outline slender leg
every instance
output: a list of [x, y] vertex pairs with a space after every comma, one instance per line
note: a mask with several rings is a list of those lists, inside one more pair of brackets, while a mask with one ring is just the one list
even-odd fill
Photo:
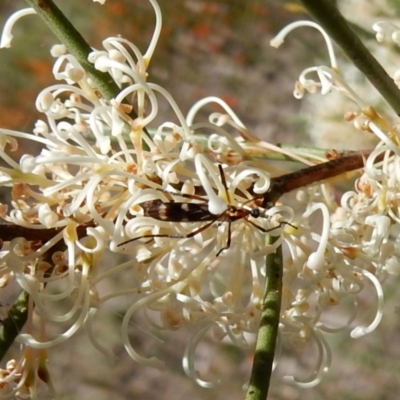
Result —
[[297, 229], [297, 227], [289, 223], [284, 221], [280, 222], [277, 226], [267, 229], [264, 228], [249, 220], [246, 221], [249, 222], [249, 223], [261, 231], [261, 232], [266, 233], [270, 232], [274, 230], [283, 226], [284, 225], [288, 225], [294, 228], [295, 229]]
[[218, 257], [221, 253], [221, 252], [230, 248], [231, 242], [231, 221], [228, 220], [228, 234], [226, 246], [222, 248], [217, 252], [216, 257]]
[[153, 238], [172, 238], [176, 239], [181, 238], [190, 238], [200, 233], [205, 230], [212, 225], [218, 220], [218, 215], [217, 217], [205, 225], [188, 234], [189, 235], [180, 235], [162, 234], [146, 235], [133, 238], [119, 244], [118, 243], [118, 247], [140, 239]]

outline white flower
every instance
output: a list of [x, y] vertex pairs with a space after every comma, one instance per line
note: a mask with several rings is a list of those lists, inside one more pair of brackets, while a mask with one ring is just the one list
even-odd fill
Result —
[[[98, 339], [92, 326], [98, 309], [113, 298], [131, 295], [135, 298], [122, 323], [122, 337], [128, 353], [138, 361], [159, 366], [161, 361], [139, 355], [129, 341], [128, 324], [133, 313], [141, 309], [154, 315], [153, 324], [161, 329], [175, 330], [185, 326], [193, 326], [197, 333], [188, 346], [189, 364], [194, 366], [194, 348], [209, 330], [220, 340], [228, 338], [238, 345], [246, 345], [245, 333], [256, 333], [264, 280], [265, 256], [273, 252], [283, 242], [286, 230], [296, 230], [290, 224], [294, 217], [292, 209], [281, 205], [267, 210], [259, 208], [254, 197], [261, 197], [269, 188], [271, 166], [253, 160], [245, 150], [246, 142], [255, 147], [259, 140], [250, 134], [234, 112], [220, 99], [208, 98], [196, 104], [186, 118], [172, 97], [165, 89], [149, 81], [147, 71], [160, 31], [161, 16], [156, 2], [152, 0], [157, 20], [153, 38], [144, 56], [136, 46], [121, 37], [105, 39], [102, 50], [93, 50], [89, 58], [97, 70], [109, 73], [122, 89], [115, 99], [109, 101], [102, 97], [78, 61], [61, 46], [53, 48], [55, 84], [46, 88], [37, 96], [36, 107], [45, 117], [46, 122], [37, 121], [33, 135], [9, 130], [0, 130], [0, 154], [6, 165], [0, 168], [0, 185], [11, 190], [12, 202], [10, 209], [3, 207], [2, 217], [7, 222], [39, 232], [39, 237], [51, 233], [40, 245], [21, 238], [10, 241], [2, 256], [2, 270], [31, 297], [28, 329], [17, 338], [24, 348], [40, 353], [67, 340], [85, 325], [95, 347], [110, 357], [110, 351]], [[114, 292], [102, 293], [99, 289], [104, 282], [126, 270], [132, 271], [132, 280]], [[158, 99], [160, 95], [169, 102], [177, 117], [177, 123], [166, 121], [152, 128], [159, 112]], [[40, 154], [24, 154], [17, 162], [6, 153], [18, 150], [19, 138], [42, 145]], [[129, 260], [99, 271], [105, 250], [129, 254]], [[210, 101], [218, 103], [225, 114], [213, 114], [207, 122], [193, 122], [199, 110]], [[63, 334], [52, 337], [43, 334], [33, 319], [39, 319], [40, 325], [63, 324]], [[198, 133], [208, 134], [211, 152], [218, 161], [205, 153], [197, 138]], [[280, 237], [273, 245], [264, 245], [268, 232]], [[60, 301], [69, 301], [70, 307], [62, 313], [55, 312]], [[241, 137], [235, 140], [225, 128], [225, 124], [237, 130]], [[48, 254], [53, 256], [45, 262], [37, 261]], [[139, 240], [120, 245], [131, 238]], [[127, 101], [135, 97], [134, 105]], [[138, 116], [132, 117], [132, 107]], [[227, 161], [236, 159], [234, 166]], [[186, 212], [187, 218], [178, 217]], [[61, 250], [53, 253], [54, 246]]]
[[[124, 346], [131, 357], [142, 363], [162, 368], [163, 362], [152, 355], [142, 355], [130, 341], [128, 325], [135, 312], [143, 311], [151, 328], [173, 331], [190, 326], [194, 333], [187, 345], [183, 362], [186, 373], [206, 388], [216, 383], [203, 380], [197, 373], [195, 355], [197, 346], [209, 333], [216, 341], [229, 340], [237, 346], [245, 346], [257, 332], [263, 299], [266, 257], [282, 245], [284, 250], [283, 283], [283, 304], [279, 332], [279, 346], [299, 349], [314, 341], [317, 348], [315, 368], [304, 381], [288, 374], [282, 378], [306, 388], [320, 382], [331, 364], [331, 351], [324, 334], [347, 330], [354, 339], [370, 332], [380, 323], [383, 311], [382, 279], [400, 272], [399, 229], [399, 142], [397, 132], [350, 88], [339, 74], [331, 43], [325, 32], [315, 24], [307, 22], [297, 23], [319, 29], [327, 43], [331, 65], [310, 67], [301, 74], [295, 90], [299, 98], [306, 90], [327, 95], [334, 90], [352, 99], [360, 109], [351, 116], [359, 128], [376, 135], [381, 142], [367, 159], [364, 173], [357, 182], [354, 190], [343, 194], [340, 201], [328, 183], [298, 192], [293, 207], [279, 203], [266, 210], [259, 205], [270, 188], [271, 177], [277, 174], [274, 166], [253, 158], [254, 154], [278, 150], [301, 162], [311, 164], [305, 155], [283, 150], [252, 135], [228, 105], [218, 98], [208, 97], [196, 103], [185, 117], [171, 95], [163, 88], [149, 80], [148, 69], [161, 29], [161, 13], [155, 0], [150, 0], [156, 15], [156, 27], [148, 49], [143, 55], [135, 45], [120, 37], [103, 40], [103, 49], [94, 49], [88, 58], [97, 70], [108, 73], [122, 90], [112, 101], [105, 99], [76, 59], [62, 46], [53, 47], [55, 84], [45, 89], [38, 96], [35, 107], [44, 114], [46, 122], [38, 120], [33, 135], [9, 130], [0, 130], [0, 155], [3, 161], [0, 171], [0, 185], [10, 191], [11, 205], [0, 205], [2, 219], [9, 223], [46, 236], [40, 246], [31, 238], [14, 238], [1, 250], [0, 285], [26, 290], [30, 297], [27, 331], [17, 337], [24, 350], [22, 358], [0, 377], [0, 382], [12, 394], [31, 390], [26, 384], [27, 373], [41, 375], [32, 360], [44, 361], [45, 350], [64, 342], [85, 325], [93, 345], [108, 357], [113, 356], [105, 343], [100, 343], [93, 325], [97, 312], [108, 300], [131, 295], [132, 300], [124, 317], [121, 329]], [[370, 282], [375, 292], [375, 316], [370, 324], [359, 323], [356, 318], [361, 305], [356, 301], [366, 287]], [[24, 154], [17, 163], [8, 153], [17, 151], [19, 138], [42, 146], [40, 154]], [[157, 124], [159, 95], [168, 101], [176, 116], [176, 122], [165, 121]], [[104, 283], [122, 273], [131, 273], [116, 290], [104, 294]], [[207, 121], [197, 121], [199, 110], [210, 103], [217, 103], [223, 111], [212, 113]], [[40, 327], [50, 323], [66, 326], [62, 334], [49, 338]], [[347, 314], [332, 322], [329, 318], [333, 308], [349, 304], [355, 305]], [[11, 27], [18, 17], [32, 12], [25, 11], [8, 23], [2, 43], [7, 46], [11, 39]], [[115, 264], [100, 268], [105, 251], [114, 253]], [[62, 313], [54, 312], [60, 301], [68, 301], [70, 307]], [[279, 45], [293, 26], [281, 32], [275, 41]], [[268, 234], [278, 238], [273, 244], [266, 244]], [[208, 135], [202, 144], [198, 134]], [[119, 254], [125, 254], [129, 257], [121, 262]]]

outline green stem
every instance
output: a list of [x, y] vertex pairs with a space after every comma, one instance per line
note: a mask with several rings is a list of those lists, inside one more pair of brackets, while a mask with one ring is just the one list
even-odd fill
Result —
[[[50, 29], [66, 47], [71, 55], [73, 55], [91, 79], [101, 94], [106, 100], [110, 100], [116, 97], [119, 93], [120, 89], [109, 73], [102, 72], [95, 69], [93, 64], [88, 61], [88, 57], [92, 50], [89, 45], [56, 5], [50, 0], [25, 0], [36, 12], [39, 17], [47, 24]], [[132, 119], [137, 119], [137, 113], [132, 109], [128, 115]], [[144, 144], [144, 148], [147, 149], [147, 145]], [[146, 127], [144, 130], [147, 133]]]
[[10, 347], [13, 343], [16, 337], [20, 332], [22, 330], [27, 319], [28, 311], [28, 307], [29, 295], [23, 290], [9, 312], [7, 317], [0, 325], [0, 360], [2, 360], [4, 356]]
[[[267, 281], [262, 306], [261, 320], [257, 340], [250, 382], [246, 396], [246, 400], [264, 400], [267, 398], [272, 371], [276, 342], [278, 334], [282, 292], [282, 271], [283, 265], [282, 248], [280, 245], [274, 254], [268, 255], [266, 265], [266, 275]], [[278, 237], [270, 237], [269, 243], [271, 244], [278, 240]]]
[[94, 83], [105, 99], [110, 100], [116, 97], [120, 90], [112, 78], [108, 73], [101, 72], [95, 69], [93, 64], [88, 61], [88, 56], [92, 51], [92, 49], [82, 36], [51, 0], [25, 0], [36, 12], [48, 26], [61, 42], [66, 46], [68, 50], [77, 60], [87, 73]]
[[[321, 163], [320, 159], [325, 159], [329, 160], [344, 156], [348, 154], [355, 154], [357, 151], [345, 150], [340, 151], [333, 149], [322, 148], [302, 145], [296, 145], [283, 143], [279, 143], [275, 145], [282, 149], [293, 152], [308, 160], [313, 161], [317, 160]], [[266, 151], [262, 148], [263, 152], [258, 153], [254, 151], [250, 153], [251, 157], [258, 159], [274, 160], [281, 161], [298, 162], [298, 160], [285, 154], [280, 153], [274, 150]], [[205, 149], [205, 152], [213, 152], [208, 148], [209, 135], [207, 134], [196, 133], [193, 137], [195, 143], [201, 146]], [[167, 137], [168, 133], [162, 133], [149, 129], [149, 136], [153, 138], [156, 134]], [[116, 138], [111, 138], [112, 142], [117, 142]], [[364, 153], [363, 149], [360, 154]]]
[[393, 80], [386, 72], [376, 59], [372, 55], [359, 38], [352, 30], [345, 19], [340, 13], [332, 0], [301, 0], [301, 2], [312, 17], [324, 28], [331, 38], [335, 41], [354, 64], [367, 78], [394, 110], [400, 116], [400, 92]]

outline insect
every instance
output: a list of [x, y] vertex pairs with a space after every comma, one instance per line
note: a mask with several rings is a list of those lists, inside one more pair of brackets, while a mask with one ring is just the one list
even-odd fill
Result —
[[[208, 206], [207, 200], [200, 196], [183, 194], [179, 194], [179, 196], [202, 201], [203, 203], [174, 202], [174, 201], [165, 202], [159, 199], [147, 201], [139, 204], [144, 211], [144, 215], [160, 221], [177, 222], [207, 222], [206, 224], [193, 231], [186, 235], [162, 234], [156, 234], [141, 236], [130, 239], [118, 245], [119, 246], [144, 238], [160, 238], [164, 237], [173, 238], [190, 238], [202, 232], [217, 222], [224, 222], [228, 223], [228, 232], [226, 245], [217, 252], [217, 257], [225, 250], [229, 249], [231, 244], [231, 227], [232, 223], [243, 218], [250, 224], [262, 232], [267, 233], [281, 227], [286, 224], [295, 227], [287, 222], [281, 222], [276, 226], [272, 228], [266, 229], [260, 226], [248, 219], [249, 217], [258, 218], [264, 216], [258, 207], [249, 209], [232, 205], [227, 187], [225, 175], [220, 164], [218, 166], [221, 179], [228, 202], [227, 207], [221, 214], [215, 214], [211, 213]], [[248, 202], [253, 201], [251, 198]]]

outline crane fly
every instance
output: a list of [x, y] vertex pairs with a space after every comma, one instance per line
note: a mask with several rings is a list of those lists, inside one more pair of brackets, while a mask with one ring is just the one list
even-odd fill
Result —
[[[221, 214], [214, 214], [210, 212], [207, 200], [202, 197], [196, 195], [182, 194], [178, 194], [178, 196], [202, 201], [204, 203], [199, 203], [177, 202], [173, 201], [165, 202], [159, 199], [152, 200], [137, 204], [142, 207], [144, 213], [143, 215], [157, 220], [169, 222], [207, 222], [206, 224], [193, 231], [186, 235], [162, 234], [154, 234], [141, 236], [130, 239], [118, 245], [119, 246], [144, 238], [171, 238], [175, 239], [182, 238], [190, 238], [202, 232], [217, 222], [224, 222], [228, 223], [228, 232], [226, 245], [217, 252], [216, 256], [218, 257], [222, 251], [229, 249], [231, 244], [231, 224], [238, 220], [243, 219], [263, 233], [267, 233], [281, 227], [286, 224], [295, 227], [287, 222], [281, 222], [276, 226], [272, 228], [266, 229], [260, 226], [248, 219], [249, 217], [258, 218], [263, 216], [259, 208], [255, 208], [249, 209], [232, 205], [231, 203], [224, 172], [220, 163], [218, 166], [222, 184], [224, 188], [226, 197], [228, 201], [227, 207]], [[250, 199], [247, 203], [254, 200]]]

